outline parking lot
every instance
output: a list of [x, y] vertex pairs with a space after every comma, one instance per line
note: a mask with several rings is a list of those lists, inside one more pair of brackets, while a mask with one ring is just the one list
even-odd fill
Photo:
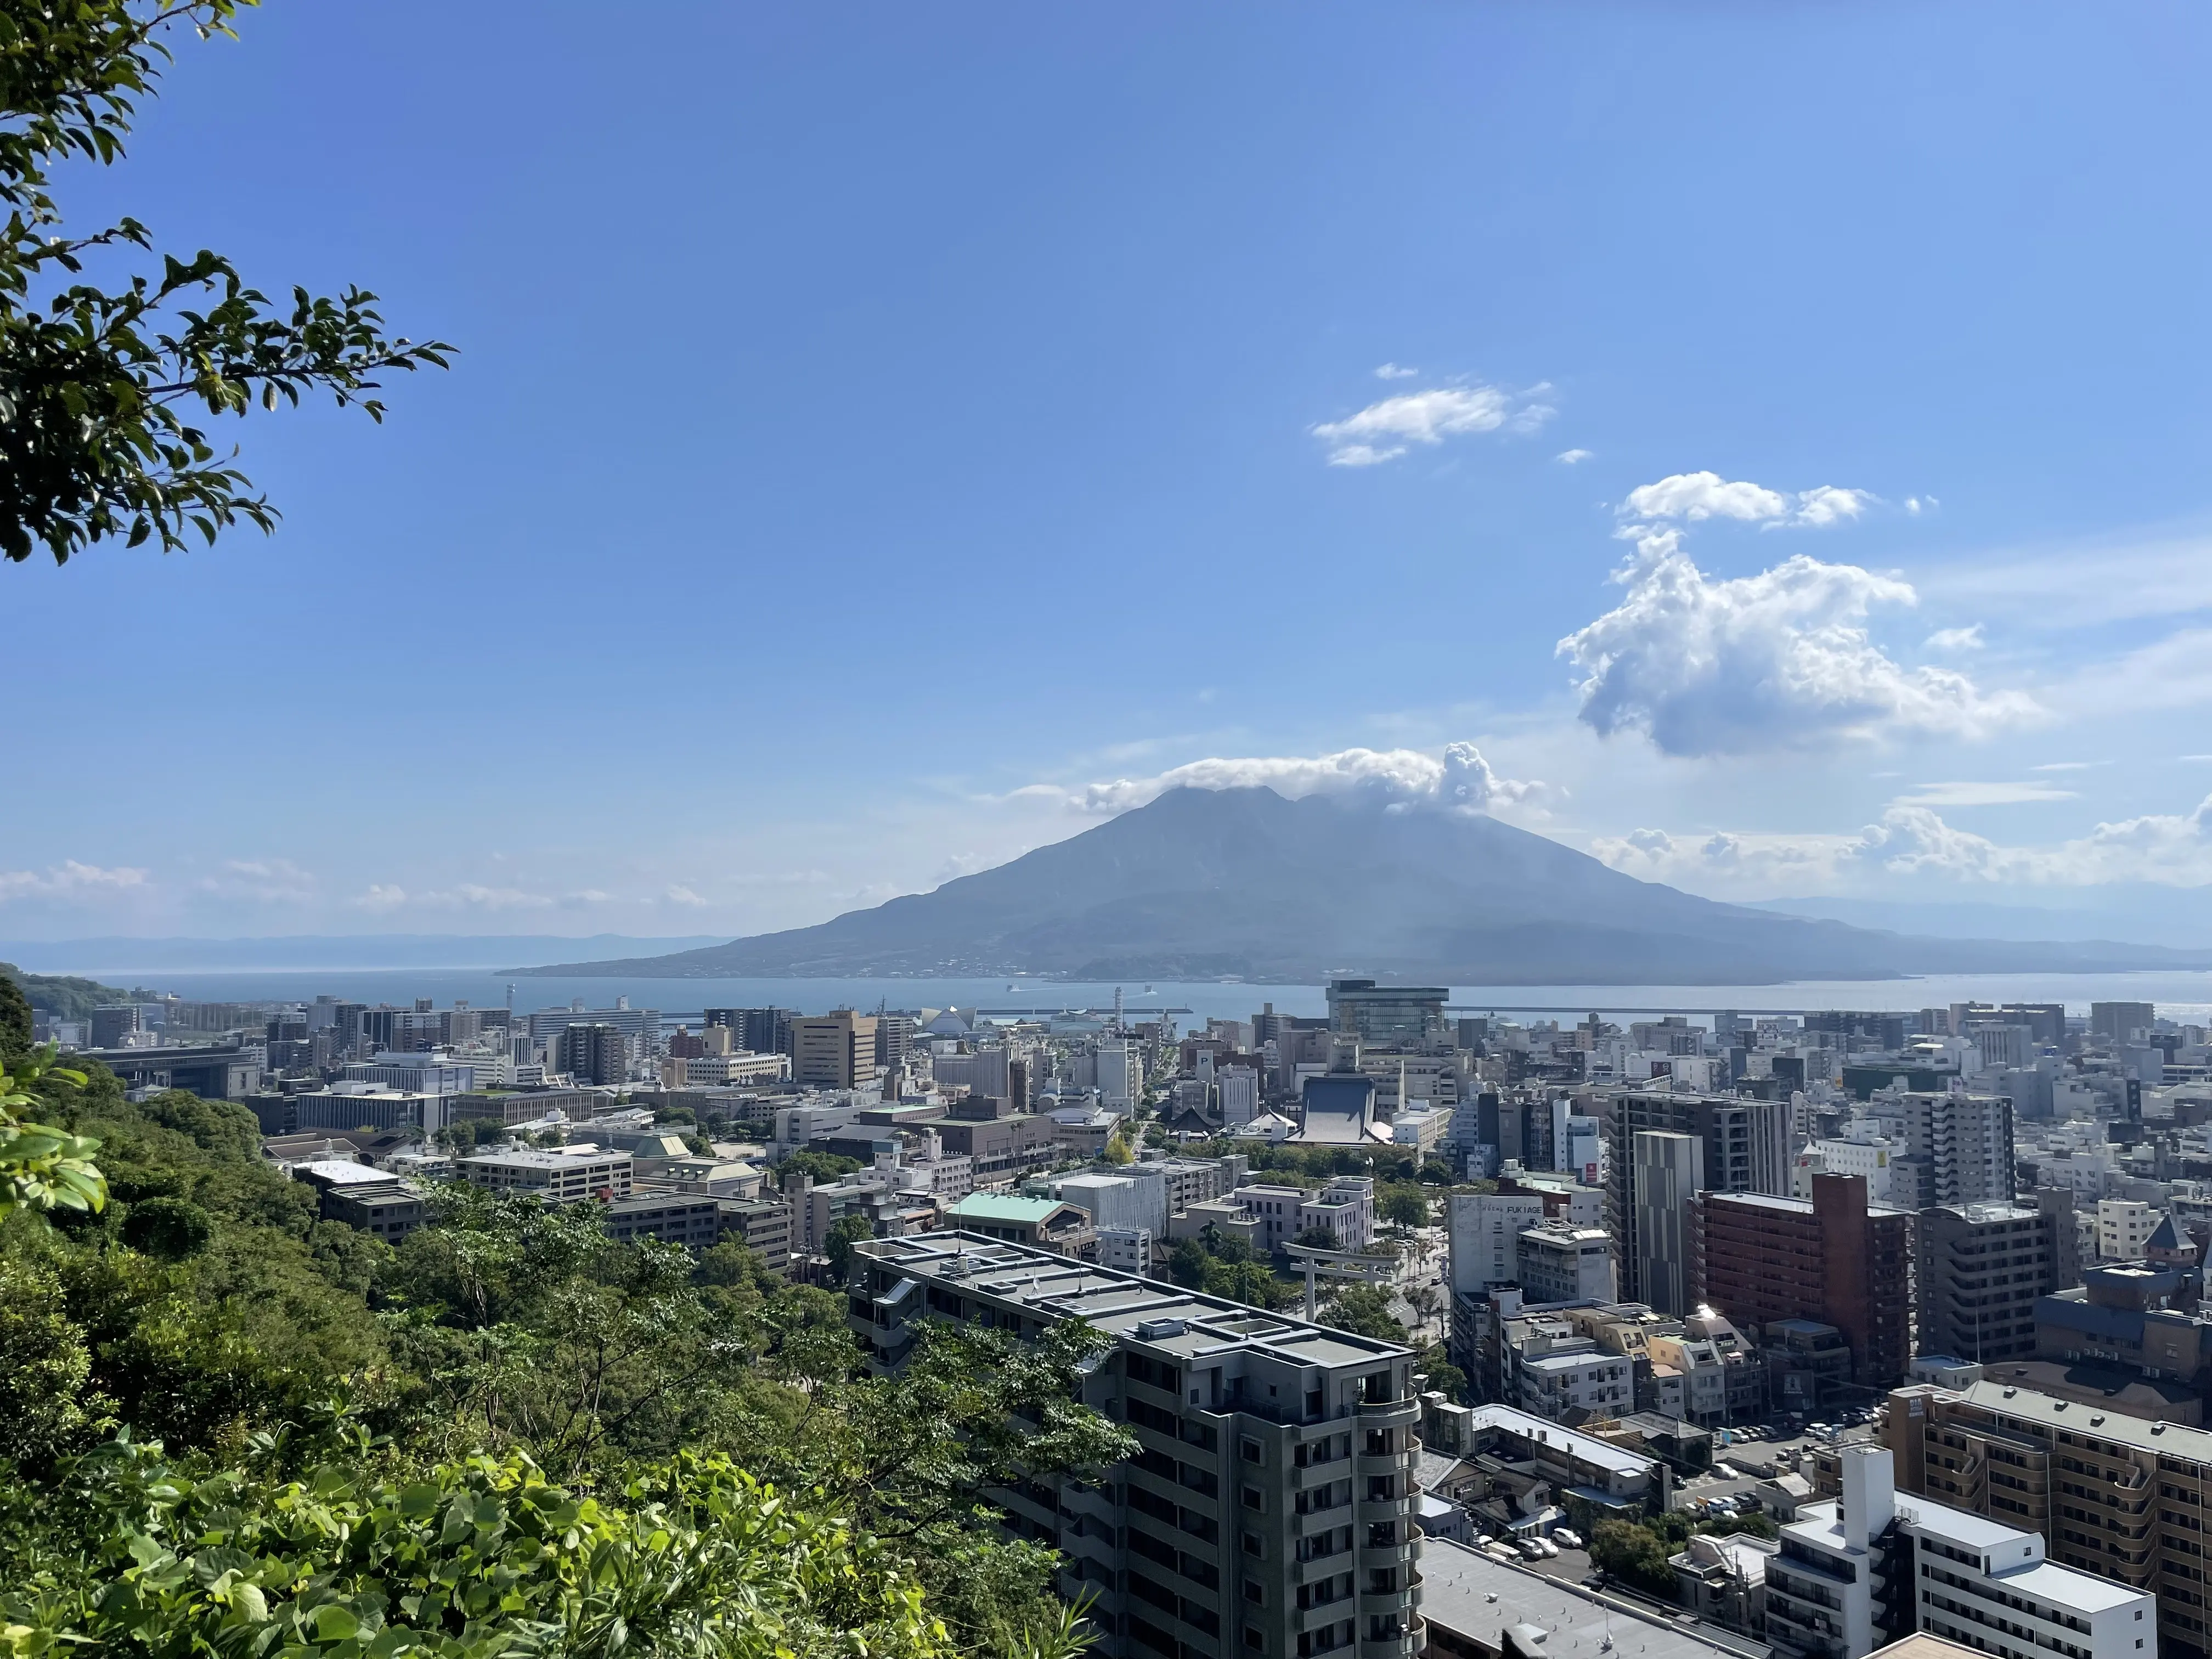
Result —
[[1731, 1443], [1723, 1445], [1716, 1432], [1713, 1472], [1677, 1480], [1671, 1507], [1685, 1512], [1705, 1509], [1718, 1498], [1747, 1500], [1769, 1473], [1806, 1472], [1811, 1451], [1879, 1437], [1879, 1423], [1871, 1409], [1852, 1411], [1815, 1420], [1826, 1424], [1833, 1433], [1820, 1432], [1814, 1421], [1797, 1425], [1786, 1419], [1730, 1431]]

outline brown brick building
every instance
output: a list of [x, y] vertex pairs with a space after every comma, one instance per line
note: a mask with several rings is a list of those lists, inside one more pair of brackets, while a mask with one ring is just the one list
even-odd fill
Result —
[[1728, 1316], [1740, 1329], [1756, 1330], [1781, 1319], [1812, 1320], [1837, 1327], [1851, 1351], [1851, 1380], [1862, 1388], [1887, 1388], [1902, 1376], [1913, 1350], [1914, 1214], [1869, 1203], [1864, 1176], [1823, 1174], [1813, 1175], [1810, 1200], [1748, 1193], [1700, 1193], [1691, 1207], [1691, 1255], [1697, 1298]]

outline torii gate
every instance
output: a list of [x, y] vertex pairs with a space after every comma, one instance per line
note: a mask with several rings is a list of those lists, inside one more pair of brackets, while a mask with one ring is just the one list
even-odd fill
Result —
[[1309, 1322], [1316, 1319], [1316, 1278], [1324, 1277], [1382, 1285], [1395, 1283], [1401, 1265], [1397, 1258], [1288, 1244], [1282, 1247], [1287, 1255], [1304, 1267], [1305, 1278], [1304, 1316]]

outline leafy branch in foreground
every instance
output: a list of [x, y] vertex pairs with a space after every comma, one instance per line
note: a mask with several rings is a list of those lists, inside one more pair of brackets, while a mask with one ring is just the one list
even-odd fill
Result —
[[82, 278], [88, 259], [111, 265], [154, 245], [145, 227], [130, 217], [87, 236], [57, 235], [63, 215], [48, 191], [48, 166], [70, 155], [108, 166], [121, 158], [137, 98], [149, 95], [170, 55], [160, 35], [186, 26], [204, 38], [228, 33], [240, 0], [0, 0], [0, 204], [9, 214], [0, 243], [0, 554], [21, 562], [43, 545], [60, 564], [90, 544], [111, 538], [181, 550], [193, 532], [207, 543], [242, 518], [270, 531], [278, 514], [197, 421], [299, 404], [303, 394], [320, 392], [381, 422], [379, 375], [447, 365], [450, 345], [386, 337], [374, 293], [350, 287], [333, 299], [295, 288], [289, 310], [246, 284], [229, 260], [205, 249], [188, 259], [163, 254], [159, 278], [131, 274], [116, 289], [76, 281], [36, 301], [30, 290], [52, 271]]
[[19, 1209], [99, 1211], [106, 1205], [106, 1183], [92, 1158], [100, 1142], [21, 1117], [21, 1111], [39, 1103], [33, 1091], [47, 1079], [82, 1087], [87, 1080], [84, 1073], [54, 1066], [55, 1049], [52, 1046], [9, 1062], [0, 1056], [0, 1217]]

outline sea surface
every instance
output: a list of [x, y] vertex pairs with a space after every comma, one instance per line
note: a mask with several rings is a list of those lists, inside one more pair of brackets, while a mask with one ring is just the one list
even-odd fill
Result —
[[[1212, 1017], [1247, 1019], [1269, 1005], [1279, 1013], [1312, 1016], [1325, 1012], [1324, 993], [1319, 985], [1266, 985], [1233, 981], [1079, 982], [1037, 979], [502, 977], [491, 971], [450, 968], [193, 972], [41, 962], [35, 971], [82, 973], [112, 984], [149, 988], [196, 1001], [306, 1001], [321, 994], [373, 1004], [409, 1005], [416, 998], [530, 1010], [562, 1006], [580, 997], [587, 1007], [611, 1007], [618, 996], [673, 1018], [696, 1018], [704, 1007], [778, 1006], [811, 1014], [837, 1007], [1044, 1012], [1110, 1008], [1117, 988], [1132, 1018], [1148, 1009], [1177, 1010], [1186, 1027]], [[1449, 1006], [1462, 1013], [1499, 1012], [1522, 1020], [1599, 1013], [1614, 1020], [1669, 1013], [1794, 1013], [1817, 1009], [1906, 1012], [1965, 1001], [2064, 1002], [2071, 1012], [2086, 1014], [2091, 1001], [2131, 1000], [2154, 1002], [2164, 1015], [2195, 1024], [2212, 1016], [2212, 973], [2163, 971], [2125, 974], [1946, 975], [1862, 981], [1824, 981], [1749, 986], [1455, 986]]]

